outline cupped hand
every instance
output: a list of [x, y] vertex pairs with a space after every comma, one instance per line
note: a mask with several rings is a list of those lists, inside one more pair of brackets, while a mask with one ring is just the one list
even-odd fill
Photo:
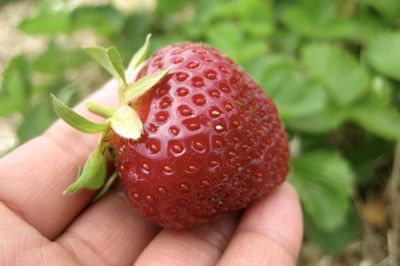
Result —
[[[75, 180], [77, 170], [84, 162], [90, 152], [96, 145], [97, 137], [81, 134], [61, 121], [57, 121], [47, 132], [23, 145], [0, 160], [0, 265], [165, 265], [259, 265], [284, 266], [295, 265], [302, 238], [302, 222], [301, 211], [296, 192], [289, 184], [283, 184], [274, 192], [259, 200], [241, 212], [222, 215], [208, 223], [191, 229], [179, 230], [162, 229], [144, 220], [130, 205], [118, 185], [102, 199], [94, 204], [90, 204], [95, 192], [81, 191], [69, 196], [62, 196], [62, 191]], [[116, 103], [116, 84], [112, 81], [90, 98], [96, 101], [109, 104]], [[81, 104], [77, 108], [78, 112], [89, 118], [95, 119]]]

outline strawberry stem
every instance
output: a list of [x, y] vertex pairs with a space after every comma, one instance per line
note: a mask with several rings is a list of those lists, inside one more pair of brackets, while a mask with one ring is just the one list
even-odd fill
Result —
[[113, 116], [114, 112], [115, 111], [111, 108], [91, 101], [87, 101], [89, 102], [86, 102], [86, 106], [90, 112], [91, 112], [100, 116], [104, 118], [109, 118]]

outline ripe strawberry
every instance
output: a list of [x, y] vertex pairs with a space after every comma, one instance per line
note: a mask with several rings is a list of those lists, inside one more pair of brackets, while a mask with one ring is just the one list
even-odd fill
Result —
[[231, 60], [215, 49], [205, 45], [188, 43], [169, 46], [160, 50], [146, 63], [139, 74], [139, 78], [163, 69], [172, 68], [168, 75], [131, 105], [137, 112], [144, 126], [143, 136], [137, 140], [127, 139], [114, 133], [110, 141], [116, 156], [116, 166], [127, 195], [134, 206], [148, 219], [165, 227], [180, 228], [202, 223], [223, 212], [240, 209], [271, 191], [279, 184], [283, 182], [288, 172], [288, 163], [289, 155], [286, 135], [278, 117], [276, 107], [256, 83]]
[[[101, 196], [107, 191], [118, 176], [131, 202], [146, 218], [165, 227], [180, 228], [202, 223], [223, 212], [240, 209], [271, 191], [284, 180], [288, 172], [289, 154], [286, 135], [278, 117], [276, 107], [256, 83], [231, 60], [215, 49], [201, 44], [180, 44], [169, 46], [159, 51], [139, 70], [149, 46], [149, 35], [144, 46], [134, 55], [128, 68], [128, 73], [133, 70], [139, 71], [138, 80], [131, 84], [127, 83], [121, 58], [116, 48], [87, 47], [85, 51], [120, 81], [119, 93], [120, 103], [115, 109], [91, 102], [86, 103], [91, 112], [107, 118], [104, 123], [92, 122], [76, 113], [52, 95], [53, 106], [62, 119], [75, 128], [86, 133], [103, 133], [100, 143], [89, 157], [78, 178], [64, 193], [69, 194], [81, 189], [102, 189], [97, 196]], [[116, 171], [107, 179], [109, 158], [115, 158]]]

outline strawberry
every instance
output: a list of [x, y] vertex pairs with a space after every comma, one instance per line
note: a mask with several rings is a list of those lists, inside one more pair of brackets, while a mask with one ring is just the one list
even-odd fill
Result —
[[123, 186], [133, 205], [150, 220], [167, 227], [183, 227], [204, 222], [222, 212], [240, 209], [269, 192], [278, 184], [282, 183], [288, 171], [288, 155], [287, 138], [279, 120], [275, 106], [256, 83], [231, 60], [215, 49], [201, 44], [189, 44], [170, 45], [156, 53], [143, 68], [139, 77], [166, 68], [174, 67], [172, 71], [149, 92], [132, 105], [139, 113], [144, 125], [144, 134], [139, 141], [128, 140], [115, 133], [111, 142], [116, 154], [116, 162]]
[[[104, 147], [112, 147], [117, 173], [131, 203], [150, 221], [169, 228], [182, 228], [206, 222], [221, 213], [240, 209], [245, 207], [253, 201], [267, 194], [284, 181], [288, 171], [289, 154], [286, 134], [279, 119], [275, 105], [252, 79], [231, 60], [215, 49], [202, 44], [188, 43], [168, 46], [155, 53], [140, 70], [137, 83], [147, 77], [168, 69], [147, 91], [127, 102], [130, 108], [136, 110], [137, 120], [142, 123], [139, 137], [131, 138], [115, 130], [111, 120], [111, 129], [107, 129], [102, 141]], [[103, 157], [108, 149], [103, 148], [98, 154]]]

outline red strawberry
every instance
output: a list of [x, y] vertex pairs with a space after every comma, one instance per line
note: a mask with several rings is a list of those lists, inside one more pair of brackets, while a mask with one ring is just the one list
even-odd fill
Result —
[[[64, 193], [69, 194], [81, 189], [102, 189], [97, 196], [103, 195], [119, 175], [127, 195], [135, 207], [148, 219], [165, 227], [180, 228], [202, 223], [223, 212], [240, 209], [271, 191], [284, 180], [288, 172], [289, 155], [286, 135], [279, 120], [275, 106], [256, 83], [231, 60], [215, 49], [204, 45], [188, 43], [169, 46], [159, 51], [142, 67], [137, 82], [127, 84], [121, 58], [116, 48], [87, 47], [85, 51], [120, 81], [119, 94], [120, 102], [116, 109], [89, 102], [87, 109], [108, 119], [102, 123], [92, 122], [76, 113], [52, 95], [53, 105], [57, 113], [70, 125], [86, 133], [103, 133], [100, 143], [89, 157], [78, 178]], [[132, 58], [128, 71], [137, 70], [139, 63], [143, 61], [149, 45], [149, 35], [144, 45]], [[115, 158], [116, 170], [107, 180], [107, 162], [108, 158]]]
[[215, 49], [201, 44], [188, 43], [169, 46], [156, 53], [141, 70], [139, 77], [164, 69], [173, 67], [169, 74], [150, 90], [131, 105], [138, 113], [144, 125], [144, 133], [139, 140], [128, 140], [114, 133], [110, 141], [116, 155], [116, 164], [122, 183], [131, 202], [146, 218], [165, 227], [180, 228], [202, 223], [223, 212], [240, 209], [271, 191], [279, 184], [283, 182], [288, 172], [289, 155], [286, 135], [279, 119], [275, 105], [264, 93], [258, 85], [231, 60]]

